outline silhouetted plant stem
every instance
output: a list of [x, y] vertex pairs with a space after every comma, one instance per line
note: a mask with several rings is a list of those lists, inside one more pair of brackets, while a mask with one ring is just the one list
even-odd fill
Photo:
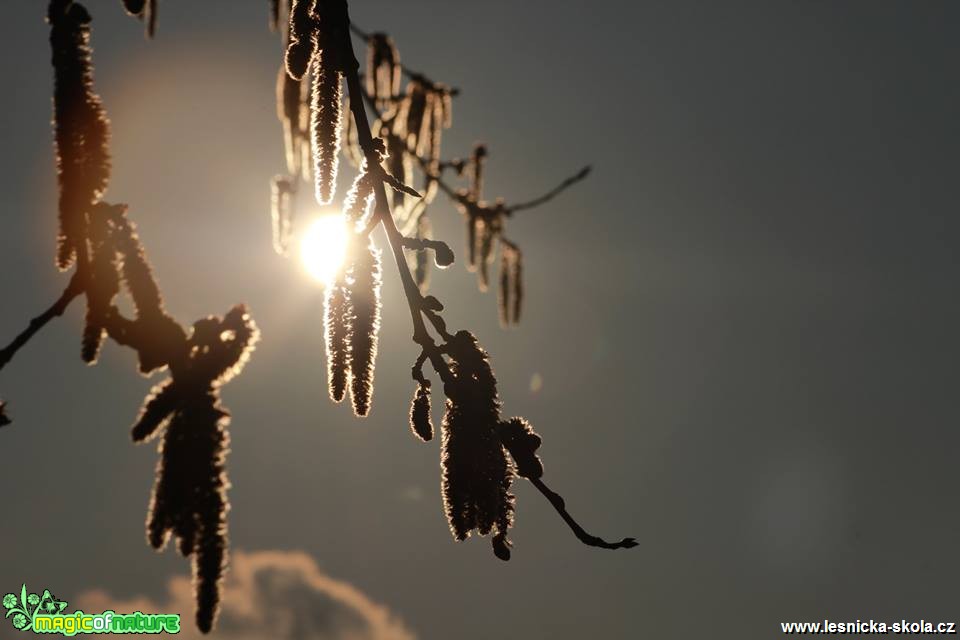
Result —
[[[403, 251], [404, 238], [397, 227], [387, 204], [386, 193], [382, 180], [378, 179], [374, 183], [375, 201], [374, 220], [383, 224], [401, 279], [410, 312], [414, 330], [413, 341], [421, 346], [437, 372], [445, 382], [452, 378], [447, 364], [429, 333], [423, 319], [423, 297], [408, 268]], [[358, 140], [370, 167], [379, 166], [378, 155], [374, 147], [373, 140], [366, 114], [364, 99], [366, 94], [361, 85], [358, 72], [359, 64], [354, 57], [346, 66], [345, 76], [348, 90], [350, 110], [353, 114], [357, 129]]]
[[[405, 237], [398, 228], [389, 207], [384, 184], [385, 175], [381, 171], [374, 180], [375, 208], [370, 224], [364, 229], [368, 233], [374, 230], [377, 223], [383, 224], [400, 276], [414, 328], [413, 341], [422, 347], [422, 351], [413, 368], [413, 377], [424, 384], [421, 368], [427, 358], [445, 384], [453, 388], [462, 382], [455, 377], [442, 351], [428, 331], [424, 318], [428, 320], [445, 342], [444, 349], [451, 349], [455, 341], [438, 312], [444, 308], [434, 296], [424, 296], [411, 273], [403, 252], [404, 246], [411, 246], [411, 240]], [[343, 55], [350, 57], [343, 70], [347, 85], [350, 109], [356, 126], [357, 140], [369, 167], [379, 167], [383, 155], [374, 142], [367, 118], [365, 103], [371, 98], [362, 87], [359, 76], [359, 64], [352, 52], [352, 47], [346, 46]], [[550, 502], [581, 542], [589, 546], [608, 549], [632, 548], [638, 545], [632, 537], [613, 543], [587, 533], [566, 510], [563, 498], [547, 487], [539, 477], [527, 477]], [[512, 496], [505, 494], [507, 505], [506, 522], [494, 540], [494, 548], [497, 556], [505, 560], [510, 559], [509, 544], [506, 540], [506, 529], [512, 521]], [[587, 167], [542, 196], [513, 208], [530, 208], [546, 202], [571, 185], [586, 177], [589, 171]], [[441, 181], [439, 175], [433, 172], [428, 161], [411, 151], [425, 173], [437, 179], [442, 189], [461, 204], [466, 204], [463, 196]], [[350, 25], [352, 31], [367, 39], [368, 35]], [[499, 404], [494, 391], [491, 401], [498, 411]], [[465, 530], [454, 535], [460, 540], [469, 533]], [[512, 242], [506, 241], [511, 250], [519, 250]], [[371, 108], [376, 111], [376, 104], [371, 101]], [[505, 445], [503, 449], [515, 458]], [[479, 350], [484, 360], [487, 354]], [[496, 384], [491, 372], [492, 385]], [[509, 486], [509, 479], [503, 491]]]
[[79, 271], [75, 271], [69, 283], [60, 296], [48, 309], [38, 316], [32, 319], [26, 329], [19, 334], [13, 341], [0, 352], [0, 371], [10, 362], [19, 349], [25, 345], [31, 338], [53, 319], [62, 315], [71, 302], [77, 297], [82, 294], [84, 289]]
[[615, 543], [608, 542], [585, 531], [567, 511], [565, 507], [565, 501], [561, 496], [553, 491], [539, 478], [527, 478], [531, 483], [543, 494], [574, 533], [585, 545], [608, 549], [631, 548], [638, 544], [634, 538], [625, 538]]

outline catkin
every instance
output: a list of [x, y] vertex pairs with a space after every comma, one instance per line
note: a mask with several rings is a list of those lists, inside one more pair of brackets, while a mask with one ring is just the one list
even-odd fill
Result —
[[356, 230], [362, 229], [371, 212], [374, 201], [374, 178], [367, 170], [365, 161], [360, 172], [355, 179], [344, 201], [344, 214], [350, 227]]
[[511, 323], [516, 326], [520, 320], [523, 301], [524, 297], [523, 278], [523, 265], [522, 254], [519, 250], [515, 250], [513, 256], [511, 286], [512, 292]]
[[327, 287], [324, 302], [324, 322], [327, 365], [328, 392], [332, 401], [337, 402], [342, 401], [345, 395], [349, 374], [350, 355], [348, 315], [350, 311], [345, 288], [341, 282]]
[[401, 71], [399, 53], [391, 38], [383, 33], [373, 33], [368, 41], [366, 72], [365, 76], [367, 93], [382, 107], [388, 104], [389, 100], [398, 94], [400, 89]]
[[316, 44], [314, 36], [315, 23], [311, 15], [311, 7], [315, 0], [293, 0], [289, 15], [289, 38], [284, 58], [286, 70], [292, 78], [299, 80], [305, 75], [316, 50]]
[[163, 429], [159, 447], [160, 456], [146, 524], [148, 542], [156, 549], [162, 549], [173, 534], [181, 555], [192, 557], [197, 626], [205, 633], [212, 629], [219, 607], [221, 582], [227, 555], [227, 479], [225, 465], [229, 442], [229, 414], [220, 406], [218, 388], [242, 369], [259, 336], [257, 327], [243, 305], [237, 305], [222, 318], [210, 316], [195, 322], [188, 343], [187, 361], [174, 370], [173, 379], [151, 391], [133, 428], [133, 438], [141, 442]]
[[311, 109], [310, 128], [312, 143], [314, 184], [316, 200], [321, 205], [329, 204], [333, 199], [338, 166], [342, 125], [342, 93], [340, 72], [332, 66], [323, 64], [324, 55], [315, 55], [312, 69], [313, 87], [311, 98]]
[[378, 344], [378, 334], [380, 327], [381, 301], [380, 297], [381, 281], [380, 252], [371, 244], [364, 248], [357, 247], [356, 256], [347, 275], [349, 303], [352, 311], [349, 339], [351, 380], [351, 397], [354, 413], [362, 418], [369, 413], [373, 390], [375, 361]]
[[226, 513], [229, 508], [226, 497], [227, 481], [224, 469], [229, 437], [226, 428], [230, 415], [220, 407], [213, 391], [194, 396], [173, 414], [160, 445], [160, 458], [147, 522], [148, 540], [154, 548], [163, 549], [171, 534], [177, 537], [179, 550], [184, 556], [192, 556], [195, 593], [197, 605], [196, 618], [198, 627], [205, 633], [211, 629], [218, 611], [220, 582], [225, 565], [227, 540]]
[[271, 214], [274, 250], [280, 255], [287, 255], [292, 235], [292, 198], [294, 190], [294, 184], [289, 178], [282, 176], [275, 176], [271, 185]]
[[526, 419], [519, 417], [514, 417], [507, 421], [500, 422], [497, 427], [499, 438], [515, 462], [516, 474], [527, 479], [537, 479], [542, 477], [544, 471], [542, 462], [535, 452], [542, 445], [542, 440]]
[[479, 202], [482, 196], [485, 160], [487, 156], [487, 150], [485, 145], [477, 143], [474, 147], [470, 163], [470, 175], [471, 183], [469, 191], [469, 197], [475, 202]]
[[110, 224], [106, 212], [109, 208], [100, 205], [93, 207], [89, 228], [91, 260], [86, 286], [87, 308], [82, 343], [82, 359], [91, 365], [96, 362], [106, 333], [105, 329], [108, 315], [114, 299], [119, 291], [119, 263], [115, 245], [112, 237]]
[[422, 383], [418, 385], [411, 403], [409, 418], [411, 430], [415, 436], [424, 442], [431, 441], [434, 435], [434, 430], [431, 415], [430, 388]]
[[499, 278], [498, 306], [501, 325], [505, 327], [519, 324], [523, 298], [522, 265], [522, 254], [518, 248], [503, 242], [502, 245]]
[[277, 115], [282, 125], [284, 137], [284, 145], [287, 168], [290, 175], [295, 176], [299, 175], [302, 155], [300, 148], [301, 141], [300, 128], [300, 107], [302, 99], [301, 94], [303, 82], [293, 78], [287, 73], [285, 68], [282, 64], [278, 71], [276, 88], [277, 106]]
[[481, 536], [495, 531], [494, 549], [498, 557], [505, 559], [503, 549], [506, 544], [506, 533], [513, 522], [514, 497], [509, 493], [513, 472], [497, 434], [500, 407], [495, 378], [486, 353], [469, 331], [459, 331], [446, 346], [452, 360], [451, 369], [454, 379], [446, 385], [447, 401], [442, 427], [442, 489], [445, 511], [454, 539], [463, 540], [475, 529]]
[[[412, 262], [412, 267], [415, 281], [420, 289], [421, 293], [425, 295], [429, 289], [430, 277], [430, 262], [427, 249], [421, 249], [408, 254], [409, 262]], [[422, 213], [417, 221], [416, 231], [414, 237], [419, 240], [428, 240], [432, 238], [432, 226], [429, 218], [426, 213]]]
[[505, 328], [510, 325], [510, 316], [509, 309], [511, 302], [510, 279], [510, 274], [511, 266], [508, 251], [502, 251], [501, 255], [499, 275], [498, 300], [498, 310], [500, 325]]
[[132, 438], [134, 442], [142, 442], [150, 440], [161, 428], [176, 408], [179, 401], [179, 395], [177, 389], [172, 380], [168, 380], [163, 383], [156, 385], [151, 391], [145, 400], [136, 421], [131, 429]]
[[109, 124], [100, 99], [93, 89], [93, 73], [90, 43], [90, 15], [82, 5], [77, 3], [51, 2], [47, 19], [51, 23], [50, 39], [54, 72], [54, 124], [59, 190], [59, 229], [57, 243], [57, 266], [64, 271], [74, 263], [77, 252], [85, 247], [86, 215], [91, 205], [101, 197], [107, 186], [110, 172], [109, 139]]

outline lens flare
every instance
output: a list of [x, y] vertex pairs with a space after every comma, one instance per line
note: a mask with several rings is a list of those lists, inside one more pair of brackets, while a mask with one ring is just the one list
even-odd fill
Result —
[[311, 277], [327, 286], [332, 284], [345, 258], [348, 241], [347, 229], [342, 216], [338, 214], [330, 214], [321, 216], [313, 221], [303, 235], [300, 244], [300, 251], [301, 261], [306, 271]]

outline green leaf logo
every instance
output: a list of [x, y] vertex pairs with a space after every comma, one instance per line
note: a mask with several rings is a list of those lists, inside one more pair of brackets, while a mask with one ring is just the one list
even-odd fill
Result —
[[5, 618], [11, 618], [12, 625], [18, 630], [25, 631], [33, 628], [36, 615], [42, 614], [49, 615], [62, 614], [68, 603], [57, 599], [49, 590], [45, 589], [41, 595], [34, 593], [29, 593], [24, 583], [20, 591], [19, 597], [13, 593], [5, 594], [2, 599], [2, 604], [5, 610]]

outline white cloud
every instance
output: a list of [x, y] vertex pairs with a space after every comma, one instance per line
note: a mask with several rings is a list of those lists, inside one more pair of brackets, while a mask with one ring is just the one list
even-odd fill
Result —
[[110, 609], [119, 613], [136, 612], [181, 613], [182, 631], [177, 637], [187, 640], [206, 638], [213, 640], [405, 640], [414, 640], [414, 634], [387, 608], [374, 602], [350, 584], [332, 579], [321, 572], [312, 558], [303, 552], [266, 551], [246, 553], [239, 551], [233, 554], [224, 584], [220, 615], [215, 631], [205, 637], [195, 628], [193, 594], [189, 577], [174, 577], [169, 584], [167, 602], [155, 603], [143, 598], [119, 601], [100, 590], [86, 591], [69, 607], [93, 613]]

